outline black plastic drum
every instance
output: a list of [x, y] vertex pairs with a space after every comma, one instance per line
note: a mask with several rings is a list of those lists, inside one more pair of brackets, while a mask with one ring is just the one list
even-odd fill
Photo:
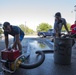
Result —
[[61, 65], [67, 65], [71, 64], [71, 60], [72, 46], [72, 40], [74, 39], [68, 38], [55, 38], [54, 49], [55, 50], [54, 53], [54, 62]]

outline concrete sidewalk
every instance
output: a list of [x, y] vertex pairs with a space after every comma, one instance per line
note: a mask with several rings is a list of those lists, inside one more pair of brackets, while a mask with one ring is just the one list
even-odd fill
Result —
[[[44, 55], [46, 56], [45, 60], [42, 65], [41, 65], [38, 67], [34, 69], [30, 69], [26, 70], [28, 69], [21, 69], [23, 68], [18, 69], [14, 74], [11, 75], [76, 75], [76, 48], [75, 50], [73, 45], [72, 52], [71, 65], [59, 65], [54, 63], [54, 59], [53, 54], [48, 54]], [[35, 46], [33, 47], [34, 48], [30, 47], [31, 52], [30, 59], [28, 59], [28, 63], [31, 63], [29, 64], [36, 62], [37, 61], [35, 51], [37, 50]], [[29, 38], [30, 39], [26, 38], [25, 38], [22, 43], [24, 46], [22, 47], [26, 48], [27, 44], [27, 40], [30, 40], [29, 42], [31, 41], [32, 43], [31, 39], [32, 40], [34, 41], [35, 39], [35, 41], [40, 38], [33, 39]], [[10, 75], [12, 74], [6, 73], [4, 74], [6, 75]], [[45, 42], [45, 39], [43, 39], [41, 40]], [[50, 43], [49, 45], [51, 46]]]

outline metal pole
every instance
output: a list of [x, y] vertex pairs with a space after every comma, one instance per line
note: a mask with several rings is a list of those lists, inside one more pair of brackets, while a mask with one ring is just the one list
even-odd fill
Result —
[[74, 6], [75, 8], [74, 12], [75, 10], [75, 22], [76, 20], [76, 5]]
[[26, 25], [26, 20], [25, 22], [25, 27]]

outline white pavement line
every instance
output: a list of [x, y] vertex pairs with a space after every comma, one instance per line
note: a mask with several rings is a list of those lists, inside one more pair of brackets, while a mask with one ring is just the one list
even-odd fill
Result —
[[29, 35], [25, 35], [24, 38], [37, 38], [39, 36], [35, 35], [31, 36]]

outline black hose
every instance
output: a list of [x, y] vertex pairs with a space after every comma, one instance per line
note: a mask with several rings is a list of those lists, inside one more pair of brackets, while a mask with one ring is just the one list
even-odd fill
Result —
[[54, 50], [42, 50], [43, 53], [54, 53]]
[[31, 69], [35, 68], [39, 66], [44, 62], [45, 58], [45, 54], [41, 51], [36, 51], [36, 54], [41, 55], [41, 57], [39, 61], [33, 64], [27, 64], [21, 63], [19, 67], [25, 69]]

